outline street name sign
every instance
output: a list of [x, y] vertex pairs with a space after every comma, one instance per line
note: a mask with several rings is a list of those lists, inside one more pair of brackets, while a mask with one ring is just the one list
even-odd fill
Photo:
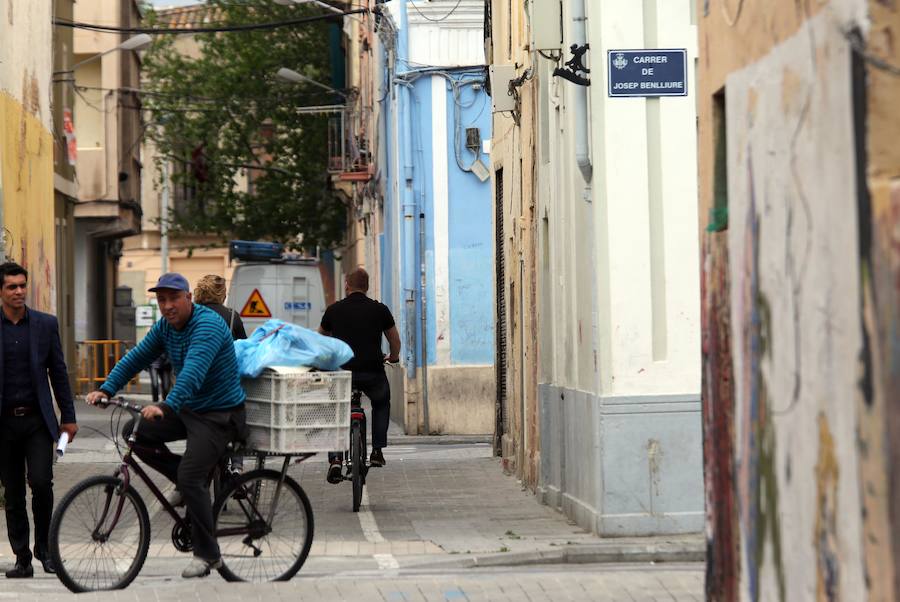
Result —
[[640, 50], [608, 50], [608, 95], [612, 97], [687, 96], [687, 54], [685, 49], [642, 49]]

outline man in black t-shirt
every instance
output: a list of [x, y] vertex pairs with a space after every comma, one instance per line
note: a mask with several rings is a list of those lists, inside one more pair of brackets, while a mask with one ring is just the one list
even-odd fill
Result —
[[[352, 372], [352, 387], [364, 393], [372, 402], [372, 436], [373, 450], [369, 459], [372, 466], [384, 466], [385, 462], [382, 450], [387, 444], [387, 434], [390, 417], [390, 388], [384, 369], [384, 361], [395, 363], [399, 361], [400, 337], [390, 310], [383, 304], [367, 297], [369, 278], [365, 269], [357, 268], [348, 274], [345, 281], [345, 298], [329, 306], [322, 317], [319, 332], [346, 342], [354, 352], [354, 357], [341, 367]], [[330, 465], [327, 478], [330, 483], [341, 483], [341, 462], [339, 454], [329, 454]], [[386, 357], [382, 351], [382, 335], [388, 340], [390, 352]]]

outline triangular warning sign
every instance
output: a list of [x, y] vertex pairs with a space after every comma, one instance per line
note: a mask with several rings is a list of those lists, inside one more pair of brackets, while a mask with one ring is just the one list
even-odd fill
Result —
[[254, 289], [240, 313], [240, 317], [251, 318], [271, 318], [272, 314], [267, 306], [258, 290], [259, 289]]

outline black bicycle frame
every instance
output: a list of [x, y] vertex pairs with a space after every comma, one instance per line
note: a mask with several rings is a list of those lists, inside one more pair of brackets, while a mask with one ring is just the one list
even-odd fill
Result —
[[[130, 487], [131, 469], [140, 478], [177, 524], [185, 530], [188, 526], [185, 520], [163, 494], [161, 490], [138, 463], [133, 454], [134, 448], [142, 446], [136, 444], [137, 433], [143, 417], [137, 413], [134, 427], [127, 440], [127, 449], [115, 474], [123, 479], [120, 486], [123, 494]], [[95, 540], [108, 538], [120, 519], [125, 500], [124, 496], [120, 494], [111, 525], [105, 533], [100, 533], [99, 529], [103, 525], [110, 510], [112, 496], [108, 496], [104, 509], [92, 536]], [[293, 456], [288, 454], [284, 458], [279, 480], [269, 517], [264, 523], [270, 528], [279, 499], [282, 486], [287, 474], [287, 471]], [[249, 534], [249, 527], [235, 527], [216, 531], [216, 536], [228, 536]], [[252, 500], [247, 500], [251, 507], [252, 514], [260, 519], [264, 519]], [[251, 514], [240, 500], [236, 500], [247, 518], [252, 520]], [[315, 454], [297, 454], [298, 461], [304, 461]], [[257, 457], [257, 468], [264, 468], [264, 455]]]

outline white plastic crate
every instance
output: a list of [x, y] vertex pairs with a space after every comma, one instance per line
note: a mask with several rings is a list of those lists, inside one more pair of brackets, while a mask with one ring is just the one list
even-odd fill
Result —
[[325, 372], [313, 372], [303, 368], [279, 368], [266, 369], [257, 379], [246, 379], [242, 382], [246, 395], [246, 421], [249, 428], [248, 445], [253, 449], [275, 453], [300, 453], [341, 450], [346, 446], [349, 435], [351, 380], [351, 373], [347, 371]]

